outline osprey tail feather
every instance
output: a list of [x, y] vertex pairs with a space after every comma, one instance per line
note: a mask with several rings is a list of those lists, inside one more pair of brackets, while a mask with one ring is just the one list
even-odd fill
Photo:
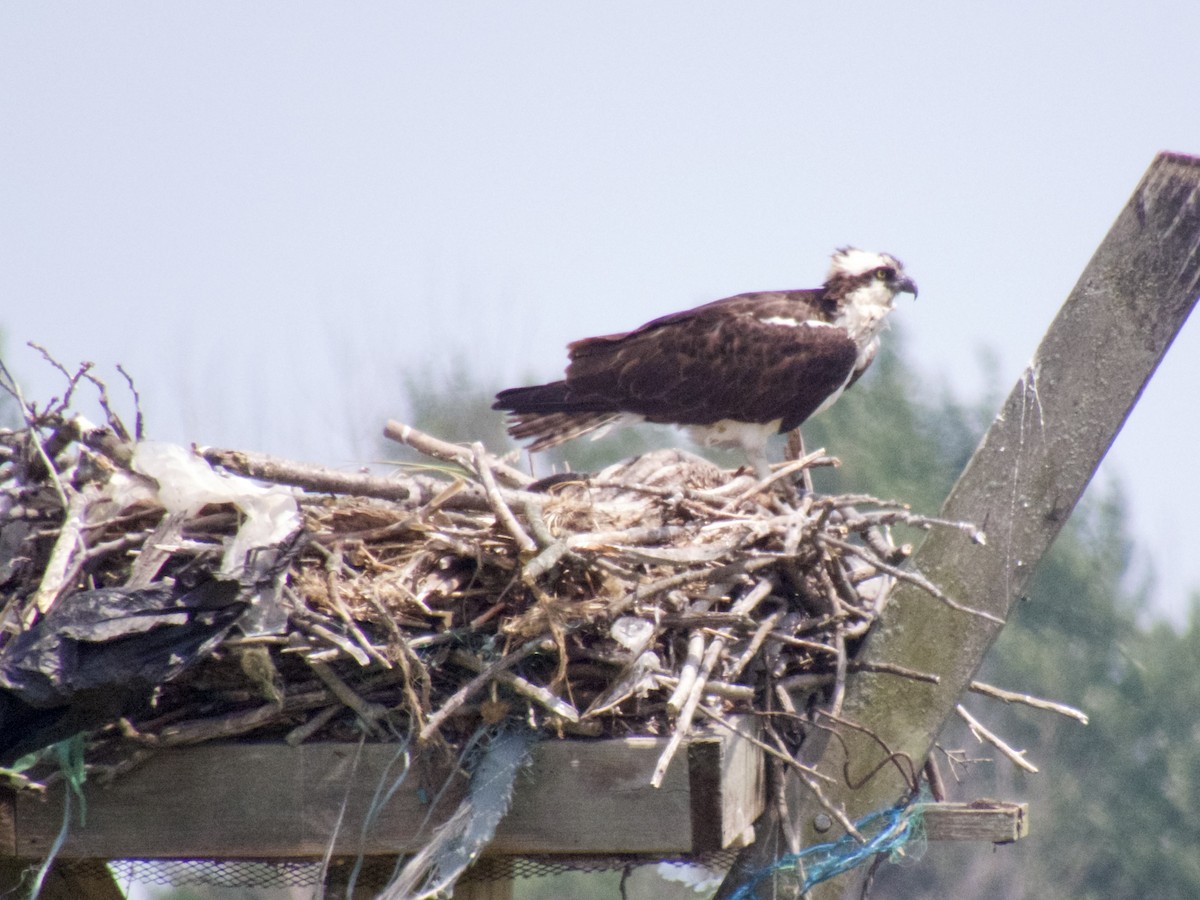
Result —
[[498, 394], [492, 408], [509, 412], [508, 433], [517, 440], [534, 439], [528, 448], [532, 452], [552, 448], [580, 436], [611, 426], [623, 417], [619, 411], [578, 409], [578, 401], [572, 400], [565, 380], [546, 384], [505, 390]]

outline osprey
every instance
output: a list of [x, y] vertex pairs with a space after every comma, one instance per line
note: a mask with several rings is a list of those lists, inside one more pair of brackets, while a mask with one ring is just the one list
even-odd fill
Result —
[[509, 433], [518, 439], [533, 438], [529, 451], [543, 450], [590, 432], [639, 421], [682, 425], [703, 445], [741, 446], [761, 477], [770, 472], [764, 451], [770, 435], [789, 431], [829, 406], [862, 375], [877, 353], [880, 333], [900, 291], [917, 295], [917, 287], [895, 257], [848, 247], [835, 251], [825, 284], [818, 289], [745, 293], [658, 318], [630, 332], [582, 339], [569, 345], [569, 362], [564, 381], [500, 391], [492, 408], [510, 413]]

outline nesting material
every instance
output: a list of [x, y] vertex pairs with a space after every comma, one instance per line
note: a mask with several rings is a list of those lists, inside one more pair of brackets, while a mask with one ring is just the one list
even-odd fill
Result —
[[447, 444], [408, 426], [390, 422], [386, 434], [430, 456], [430, 465], [399, 467], [385, 477], [338, 472], [238, 451], [155, 447], [156, 469], [138, 465], [149, 449], [112, 417], [101, 427], [56, 407], [26, 410], [26, 426], [0, 433], [0, 583], [5, 644], [57, 607], [98, 588], [138, 588], [206, 577], [237, 579], [251, 611], [213, 650], [93, 730], [91, 752], [122, 761], [144, 749], [235, 737], [299, 742], [315, 739], [405, 739], [457, 749], [482, 726], [515, 717], [547, 736], [671, 735], [659, 772], [698, 722], [750, 713], [772, 713], [771, 741], [785, 753], [803, 738], [807, 703], [837, 710], [855, 646], [881, 611], [896, 578], [927, 586], [931, 602], [954, 602], [901, 566], [908, 551], [889, 540], [891, 525], [956, 527], [868, 497], [798, 494], [791, 484], [801, 469], [833, 462], [819, 453], [784, 465], [766, 483], [677, 450], [657, 451], [593, 474], [535, 480], [482, 448]]

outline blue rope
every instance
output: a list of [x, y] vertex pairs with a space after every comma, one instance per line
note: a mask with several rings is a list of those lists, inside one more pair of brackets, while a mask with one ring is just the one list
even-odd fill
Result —
[[921, 823], [922, 804], [902, 804], [872, 813], [854, 823], [856, 831], [864, 835], [871, 835], [862, 843], [850, 833], [836, 840], [808, 847], [795, 854], [788, 854], [753, 875], [732, 894], [730, 900], [753, 900], [757, 888], [763, 881], [780, 873], [792, 872], [801, 880], [801, 894], [818, 884], [852, 869], [878, 854], [900, 855], [905, 844], [924, 835]]

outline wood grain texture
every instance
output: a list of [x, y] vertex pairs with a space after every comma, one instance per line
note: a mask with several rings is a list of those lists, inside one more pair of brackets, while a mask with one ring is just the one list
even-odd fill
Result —
[[923, 824], [926, 839], [930, 841], [959, 841], [1011, 843], [1028, 835], [1028, 804], [990, 801], [971, 803], [956, 803], [950, 802], [926, 804], [923, 808]]
[[[108, 787], [87, 785], [88, 813], [86, 827], [73, 827], [62, 858], [285, 858], [323, 855], [344, 801], [345, 813], [335, 853], [381, 855], [410, 852], [422, 845], [430, 829], [455, 807], [467, 785], [463, 777], [431, 813], [425, 800], [435, 795], [442, 778], [422, 778], [414, 769], [364, 836], [362, 824], [380, 783], [390, 786], [400, 774], [397, 745], [312, 744], [294, 748], [272, 744], [211, 744], [161, 752]], [[512, 806], [499, 828], [489, 854], [675, 853], [718, 848], [721, 840], [739, 835], [762, 809], [761, 780], [755, 770], [757, 753], [747, 750], [736, 736], [697, 738], [698, 754], [677, 757], [658, 791], [648, 785], [666, 739], [638, 738], [604, 741], [545, 741], [534, 746], [532, 764], [519, 774]], [[28, 859], [45, 855], [61, 823], [61, 794], [52, 791], [46, 798], [23, 794], [15, 798], [10, 852]]]
[[[723, 848], [742, 845], [752, 839], [753, 822], [763, 810], [765, 783], [763, 753], [749, 740], [723, 740], [715, 738], [692, 740], [688, 750], [692, 813], [693, 845], [697, 847]], [[751, 715], [734, 718], [732, 724], [739, 730], [757, 737], [759, 732]]]

